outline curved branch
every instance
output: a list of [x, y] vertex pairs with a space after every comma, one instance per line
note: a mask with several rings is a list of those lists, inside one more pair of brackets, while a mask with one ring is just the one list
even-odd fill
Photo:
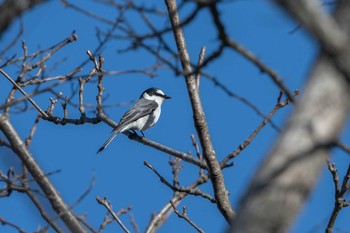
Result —
[[[242, 196], [236, 220], [233, 223], [231, 232], [261, 233], [266, 232], [285, 232], [292, 223], [312, 190], [324, 165], [325, 158], [329, 155], [329, 151], [336, 141], [343, 128], [350, 109], [350, 86], [345, 73], [346, 69], [339, 69], [339, 64], [338, 56], [346, 54], [350, 57], [350, 50], [344, 50], [334, 56], [329, 56], [329, 52], [321, 54], [312, 71], [307, 84], [293, 114], [290, 118], [283, 133], [279, 137], [274, 148], [268, 157], [255, 174], [253, 180], [247, 190]], [[338, 1], [346, 5], [338, 4], [336, 14], [345, 30], [349, 30], [350, 20], [349, 16], [350, 8], [350, 1]], [[286, 9], [296, 14], [307, 13], [308, 4], [315, 1], [302, 0], [298, 1], [290, 0], [281, 1], [286, 4]], [[321, 27], [328, 27], [330, 21], [323, 23], [328, 18], [312, 22]], [[343, 43], [336, 38], [331, 44], [336, 47]], [[319, 38], [325, 47], [326, 38], [334, 34], [322, 35], [325, 38]], [[311, 20], [320, 18], [309, 16], [314, 14], [315, 7], [306, 19]], [[302, 25], [309, 26], [301, 19]], [[337, 27], [332, 27], [329, 31], [333, 31]], [[299, 8], [298, 12], [292, 7]], [[334, 32], [335, 37], [340, 36]], [[332, 51], [337, 53], [336, 49]]]

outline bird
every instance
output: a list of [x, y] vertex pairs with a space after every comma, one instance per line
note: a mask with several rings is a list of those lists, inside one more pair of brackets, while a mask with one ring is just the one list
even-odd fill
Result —
[[103, 145], [98, 149], [97, 154], [103, 151], [111, 142], [118, 134], [128, 130], [132, 130], [136, 134], [134, 130], [138, 130], [144, 135], [143, 131], [148, 129], [155, 125], [159, 119], [161, 112], [161, 107], [164, 100], [171, 99], [171, 97], [164, 94], [164, 92], [157, 88], [151, 87], [144, 91], [141, 95], [139, 99], [121, 118], [117, 126], [113, 130], [111, 135]]

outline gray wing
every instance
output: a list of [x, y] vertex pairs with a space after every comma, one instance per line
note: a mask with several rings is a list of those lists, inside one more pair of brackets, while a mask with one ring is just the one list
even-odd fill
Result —
[[154, 101], [149, 100], [145, 99], [139, 99], [122, 117], [118, 125], [112, 132], [112, 134], [108, 139], [100, 148], [97, 152], [98, 153], [103, 151], [110, 143], [120, 132], [120, 131], [123, 127], [131, 122], [135, 121], [140, 118], [151, 113], [152, 112], [158, 107], [158, 104]]
[[115, 130], [119, 130], [120, 129], [131, 122], [135, 121], [153, 112], [158, 106], [158, 104], [154, 101], [141, 98], [123, 115], [118, 125]]

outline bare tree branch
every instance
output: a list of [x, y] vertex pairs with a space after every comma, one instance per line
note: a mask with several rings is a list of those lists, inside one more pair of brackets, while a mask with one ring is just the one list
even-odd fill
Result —
[[[298, 212], [306, 200], [314, 185], [320, 172], [324, 165], [324, 159], [329, 155], [329, 150], [337, 140], [349, 112], [350, 106], [349, 102], [350, 94], [349, 84], [344, 75], [346, 70], [339, 69], [342, 65], [337, 64], [339, 60], [335, 61], [328, 54], [322, 53], [313, 68], [307, 84], [299, 101], [283, 132], [278, 138], [273, 150], [255, 174], [249, 187], [242, 197], [238, 211], [238, 217], [232, 224], [231, 232], [261, 233], [266, 232], [285, 232], [290, 227]], [[340, 23], [341, 27], [348, 31], [350, 23], [349, 17], [350, 7], [350, 1], [340, 1], [336, 9], [335, 14]], [[316, 1], [287, 1], [280, 1], [285, 3], [286, 9], [297, 14], [294, 10], [299, 9], [299, 13], [304, 12], [309, 5]], [[320, 27], [330, 27], [329, 23], [323, 25], [324, 19], [313, 22]], [[343, 51], [334, 57], [346, 55], [350, 57], [349, 49]], [[308, 19], [313, 18], [312, 20], [319, 19], [308, 16]], [[334, 44], [340, 39], [335, 38]], [[334, 26], [331, 32], [339, 26]], [[340, 35], [335, 31], [335, 37]], [[319, 8], [312, 10], [319, 12]], [[288, 7], [293, 5], [294, 9]], [[345, 59], [343, 65], [347, 64]]]
[[1, 217], [0, 218], [0, 223], [3, 225], [7, 225], [15, 229], [20, 233], [27, 233], [27, 231], [26, 231], [17, 225], [8, 221]]
[[344, 196], [350, 189], [350, 185], [348, 182], [350, 178], [350, 165], [348, 165], [348, 168], [343, 180], [341, 187], [339, 184], [339, 179], [337, 171], [335, 164], [331, 163], [329, 159], [326, 160], [328, 168], [332, 175], [334, 183], [335, 190], [335, 194], [334, 207], [331, 215], [326, 229], [326, 233], [332, 233], [333, 231], [334, 225], [337, 217], [342, 208], [350, 206], [350, 202], [345, 200]]
[[208, 194], [204, 193], [197, 188], [195, 189], [188, 188], [182, 187], [176, 187], [176, 186], [171, 184], [150, 164], [146, 161], [144, 161], [144, 165], [153, 171], [159, 178], [161, 182], [171, 189], [176, 192], [182, 192], [196, 196], [200, 196], [209, 200], [210, 202], [215, 203], [216, 203], [216, 199], [215, 199]]
[[[251, 109], [258, 115], [264, 119], [266, 118], [266, 115], [255, 105], [247, 99], [244, 97], [237, 94], [232, 91], [226, 86], [222, 83], [215, 77], [210, 76], [206, 75], [205, 78], [213, 82], [214, 85], [218, 87], [225, 93], [229, 96], [236, 99], [244, 104]], [[279, 132], [282, 130], [270, 119], [268, 122], [271, 126], [273, 128]], [[294, 95], [292, 94], [291, 94], [292, 96]]]
[[140, 233], [139, 227], [138, 226], [133, 215], [134, 214], [130, 214], [130, 221], [134, 229], [135, 233]]
[[346, 145], [340, 141], [338, 140], [339, 141], [335, 142], [335, 146], [336, 146], [338, 147], [349, 155], [350, 155], [350, 147]]
[[187, 215], [187, 208], [185, 207], [183, 207], [183, 213], [181, 213], [177, 210], [175, 205], [170, 201], [170, 203], [172, 207], [179, 218], [182, 218], [192, 226], [193, 226], [198, 232], [203, 233], [205, 232], [193, 222]]
[[[220, 162], [221, 169], [223, 169], [229, 165], [228, 162], [231, 159], [235, 157], [245, 149], [254, 139], [261, 131], [269, 120], [270, 120], [279, 109], [289, 104], [288, 98], [284, 101], [282, 101], [283, 93], [281, 92], [277, 100], [277, 104], [263, 121], [245, 141], [239, 145], [237, 149]], [[165, 221], [169, 217], [173, 210], [172, 206], [167, 202], [162, 209], [154, 216], [147, 227], [146, 232], [151, 233], [155, 232]], [[200, 172], [200, 177], [189, 186], [185, 189], [191, 190], [195, 190], [199, 186], [209, 181], [209, 175], [202, 172]], [[177, 205], [187, 196], [187, 192], [178, 192], [170, 201], [176, 205]], [[199, 152], [199, 148], [195, 145], [197, 155]], [[294, 92], [294, 96], [298, 94], [298, 91]]]
[[228, 222], [230, 222], [235, 216], [235, 214], [230, 203], [224, 181], [223, 175], [212, 144], [208, 128], [200, 98], [195, 77], [194, 76], [183, 32], [181, 27], [180, 20], [177, 9], [176, 0], [165, 0], [168, 9], [170, 21], [172, 26], [175, 40], [178, 50], [179, 58], [183, 68], [183, 73], [185, 77], [186, 84], [192, 107], [194, 122], [200, 141], [203, 152], [203, 154], [208, 166], [212, 185], [214, 190], [215, 198], [217, 201], [218, 208]]
[[0, 34], [1, 34], [7, 29], [14, 19], [20, 15], [24, 12], [33, 7], [40, 4], [41, 3], [45, 2], [45, 0], [22, 0], [20, 1], [4, 0], [0, 6]]
[[28, 100], [38, 111], [44, 118], [48, 118], [48, 115], [34, 102], [20, 86], [9, 76], [1, 69], [0, 68], [0, 73], [4, 75], [3, 76], [9, 80], [14, 86], [15, 87], [25, 96]]
[[[241, 45], [229, 37], [226, 32], [225, 28], [220, 18], [220, 14], [217, 8], [217, 4], [214, 2], [210, 3], [209, 6], [213, 20], [215, 24], [218, 31], [218, 36], [220, 40], [224, 43], [221, 45], [220, 51], [222, 51], [224, 47], [228, 47], [234, 50], [250, 61], [255, 65], [263, 72], [267, 73], [273, 81], [288, 97], [292, 102], [294, 101], [292, 94], [284, 83], [281, 77], [277, 73], [262, 62], [258, 58], [258, 57], [251, 52], [246, 49]], [[218, 54], [215, 56], [220, 56], [221, 52]], [[202, 65], [206, 65], [205, 63]]]
[[337, 3], [338, 5], [336, 9], [334, 17], [321, 8], [321, 5], [319, 1], [300, 0], [299, 1], [287, 0], [275, 0], [276, 3], [280, 4], [283, 8], [297, 19], [315, 38], [321, 45], [323, 50], [328, 54], [338, 70], [343, 73], [344, 77], [350, 82], [350, 60], [349, 56], [350, 52], [349, 40], [350, 31], [349, 26], [349, 1], [343, 0], [339, 0]]
[[[282, 101], [283, 93], [282, 91], [281, 91], [276, 104], [275, 106], [268, 115], [252, 133], [246, 140], [242, 143], [231, 153], [224, 158], [220, 163], [221, 167], [225, 166], [228, 162], [230, 160], [234, 158], [239, 155], [241, 151], [245, 149], [253, 140], [257, 135], [272, 118], [278, 110], [286, 106], [290, 103], [288, 98], [284, 101]], [[294, 97], [300, 93], [297, 89], [292, 96]]]
[[[161, 144], [153, 141], [145, 137], [141, 137], [130, 132], [131, 131], [127, 131], [122, 133], [127, 136], [131, 139], [138, 142], [148, 146], [156, 149], [172, 156], [180, 158], [185, 161], [193, 164], [204, 169], [207, 169], [206, 163], [186, 153], [182, 152], [176, 150]], [[117, 126], [117, 123], [112, 120], [105, 115], [104, 113], [99, 113], [101, 114], [98, 114], [99, 119], [114, 128]]]
[[11, 144], [14, 151], [21, 160], [28, 170], [40, 187], [47, 197], [51, 204], [53, 208], [67, 226], [72, 232], [80, 233], [80, 232], [84, 233], [85, 229], [81, 226], [78, 220], [77, 220], [67, 204], [63, 200], [59, 193], [52, 184], [49, 180], [25, 145], [14, 128], [7, 117], [1, 114], [0, 117], [0, 129], [5, 135]]
[[58, 233], [64, 233], [64, 231], [57, 225], [53, 219], [51, 219], [49, 215], [45, 210], [43, 206], [35, 195], [30, 188], [29, 183], [27, 179], [28, 174], [27, 170], [24, 165], [23, 168], [23, 175], [22, 184], [26, 191], [27, 196], [29, 197], [40, 213], [43, 218], [48, 224], [50, 226]]
[[113, 210], [110, 204], [106, 199], [107, 198], [100, 199], [102, 198], [96, 197], [97, 202], [102, 205], [105, 206], [105, 207], [117, 222], [123, 230], [124, 232], [129, 233], [130, 233], [130, 232], [122, 222], [119, 218], [118, 216]]

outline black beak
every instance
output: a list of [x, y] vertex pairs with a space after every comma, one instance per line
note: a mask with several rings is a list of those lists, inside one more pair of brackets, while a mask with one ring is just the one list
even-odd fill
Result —
[[163, 98], [166, 99], [171, 99], [171, 97], [166, 95], [163, 95]]

